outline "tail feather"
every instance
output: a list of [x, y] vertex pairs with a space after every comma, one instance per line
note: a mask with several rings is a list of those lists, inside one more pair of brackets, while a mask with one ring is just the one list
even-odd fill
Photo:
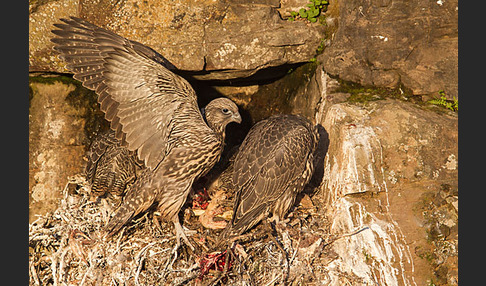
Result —
[[237, 219], [235, 213], [233, 213], [233, 218], [221, 232], [215, 245], [213, 249], [220, 249], [230, 243], [232, 239], [239, 236], [243, 234], [252, 228], [262, 220], [266, 216], [268, 212], [267, 208], [267, 204], [262, 204], [249, 211], [244, 215], [242, 217]]
[[236, 236], [230, 222], [222, 231], [218, 237], [218, 238], [215, 244], [212, 248], [212, 252], [215, 251], [221, 251], [229, 245], [230, 239]]
[[107, 236], [110, 237], [116, 234], [129, 220], [135, 216], [136, 207], [135, 205], [130, 203], [124, 202], [116, 211], [114, 215], [111, 218], [105, 227], [105, 231], [107, 232]]
[[115, 234], [127, 223], [134, 217], [143, 212], [149, 209], [155, 201], [158, 193], [152, 192], [151, 188], [146, 189], [142, 188], [140, 190], [140, 185], [137, 184], [134, 188], [129, 190], [122, 203], [105, 227], [105, 231], [107, 232], [109, 237]]

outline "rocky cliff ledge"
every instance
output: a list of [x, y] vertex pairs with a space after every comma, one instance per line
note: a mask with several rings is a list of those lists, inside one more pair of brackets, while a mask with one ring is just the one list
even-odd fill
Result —
[[[198, 93], [201, 105], [217, 96], [229, 96], [239, 105], [244, 121], [240, 127], [228, 129], [228, 149], [240, 143], [247, 131], [256, 122], [275, 113], [291, 113], [304, 115], [321, 127], [320, 151], [316, 160], [316, 174], [291, 214], [287, 230], [282, 231], [282, 244], [290, 255], [288, 283], [311, 285], [458, 285], [458, 112], [427, 102], [432, 98], [442, 96], [450, 102], [458, 97], [458, 1], [380, 0], [376, 1], [332, 0], [314, 23], [298, 17], [292, 21], [292, 12], [307, 7], [308, 0], [172, 0], [30, 1], [29, 50], [30, 87], [29, 126], [29, 165], [30, 231], [39, 231], [41, 236], [30, 236], [31, 285], [78, 281], [106, 283], [132, 281], [149, 284], [157, 280], [170, 261], [164, 254], [173, 241], [169, 233], [158, 233], [148, 219], [142, 228], [136, 228], [119, 249], [123, 255], [123, 267], [106, 258], [113, 245], [106, 245], [106, 253], [86, 246], [82, 256], [91, 263], [84, 265], [72, 248], [76, 240], [72, 236], [69, 212], [96, 206], [65, 185], [84, 169], [83, 157], [93, 135], [108, 127], [96, 102], [96, 95], [73, 80], [52, 50], [50, 30], [59, 17], [77, 16], [156, 49], [176, 67], [175, 72], [187, 77]], [[283, 283], [283, 263], [272, 241], [268, 238], [245, 248], [249, 255], [240, 265], [240, 274], [228, 278], [228, 283], [252, 283], [259, 285]], [[195, 256], [183, 253], [173, 268], [186, 270], [164, 272], [164, 281], [179, 283], [198, 268], [191, 269]], [[188, 227], [199, 230], [195, 237], [217, 233], [202, 228], [196, 220], [186, 219]], [[79, 219], [74, 225], [88, 236], [95, 237], [89, 221]], [[103, 218], [96, 217], [96, 227], [101, 226], [107, 214], [101, 211]], [[80, 214], [88, 218], [97, 215], [91, 210]]]

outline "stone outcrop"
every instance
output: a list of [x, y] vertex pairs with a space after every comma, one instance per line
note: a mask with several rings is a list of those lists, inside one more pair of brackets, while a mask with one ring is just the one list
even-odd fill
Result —
[[[367, 285], [376, 283], [380, 285], [458, 285], [458, 247], [458, 122], [456, 113], [394, 99], [379, 100], [362, 103], [350, 103], [346, 101], [350, 94], [339, 92], [339, 84], [328, 76], [319, 65], [314, 76], [300, 89], [295, 98], [307, 97], [308, 106], [300, 107], [304, 110], [316, 105], [317, 111], [312, 119], [326, 129], [329, 143], [323, 166], [323, 178], [317, 193], [313, 198], [325, 206], [324, 210], [330, 222], [330, 233], [335, 236], [350, 235], [335, 241], [330, 247], [336, 258], [325, 267], [329, 273], [327, 285], [341, 285], [349, 281], [354, 285]], [[316, 99], [315, 92], [322, 96]]]
[[[457, 131], [457, 122], [456, 118], [425, 111], [410, 104], [393, 100], [373, 102], [364, 107], [346, 104], [337, 104], [330, 107], [323, 118], [322, 124], [329, 133], [330, 142], [327, 156], [325, 160], [323, 184], [321, 191], [326, 201], [328, 215], [331, 219], [331, 234], [345, 234], [364, 229], [359, 233], [335, 242], [331, 248], [340, 256], [328, 267], [338, 280], [339, 273], [347, 273], [366, 283], [377, 282], [381, 285], [423, 285], [431, 281], [443, 280], [453, 284], [457, 278]], [[424, 257], [429, 254], [433, 261], [440, 258], [432, 256], [436, 245], [445, 243], [449, 245], [446, 259], [451, 258], [442, 275], [433, 276], [436, 266]], [[428, 208], [432, 203], [435, 214], [427, 218], [423, 211]], [[442, 221], [430, 223], [430, 219], [443, 212]], [[439, 196], [445, 186], [453, 190]], [[431, 227], [439, 233], [432, 238]], [[439, 200], [427, 199], [431, 196], [438, 196]]]
[[101, 128], [108, 128], [96, 101], [96, 94], [82, 87], [77, 81], [64, 77], [34, 77], [30, 79], [29, 120], [29, 221], [35, 220], [35, 215], [54, 211], [57, 207], [63, 189], [68, 182], [68, 177], [83, 173], [85, 164], [84, 157], [91, 138], [95, 132]]
[[439, 90], [444, 90], [448, 98], [458, 97], [458, 1], [392, 1], [388, 0], [374, 1], [339, 0], [331, 1], [325, 16], [325, 25], [311, 24], [304, 21], [285, 21], [289, 13], [307, 4], [305, 0], [198, 1], [182, 0], [168, 2], [152, 1], [96, 1], [88, 0], [62, 1], [32, 1], [30, 5], [29, 46], [29, 67], [31, 71], [46, 71], [65, 72], [63, 63], [53, 54], [50, 40], [52, 25], [59, 17], [79, 16], [131, 39], [147, 44], [162, 54], [180, 70], [191, 73], [196, 79], [227, 80], [241, 80], [253, 75], [252, 80], [279, 76], [283, 74], [282, 66], [306, 62], [314, 57], [321, 41], [326, 45], [324, 51], [318, 60], [324, 63], [327, 72], [342, 79], [367, 85], [395, 88], [402, 85], [410, 89], [417, 95], [435, 96]]
[[[292, 22], [282, 19], [276, 9], [279, 5], [279, 0], [227, 1], [201, 1], [181, 0], [168, 2], [162, 1], [98, 1], [82, 0], [78, 1], [51, 1], [31, 8], [29, 31], [29, 66], [31, 71], [48, 71], [65, 72], [63, 65], [52, 51], [52, 45], [49, 41], [52, 25], [59, 17], [78, 16], [130, 39], [146, 44], [160, 53], [180, 70], [193, 72], [193, 76], [198, 79], [224, 80], [248, 77], [263, 69], [306, 62], [314, 56], [324, 32], [324, 27], [303, 22]], [[273, 71], [264, 75], [257, 74], [256, 78], [280, 76], [286, 70]]]
[[339, 0], [330, 2], [327, 14], [327, 27], [328, 39], [326, 48], [320, 59], [323, 63], [327, 72], [342, 79], [366, 85], [382, 86], [394, 88], [401, 83], [418, 95], [437, 95], [438, 90], [444, 90], [449, 98], [458, 95], [458, 0], [440, 1], [400, 0], [396, 1], [386, 0], [373, 1]]

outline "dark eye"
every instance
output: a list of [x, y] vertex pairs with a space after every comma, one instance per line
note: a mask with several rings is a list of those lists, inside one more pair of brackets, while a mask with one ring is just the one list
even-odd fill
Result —
[[222, 111], [224, 114], [229, 114], [230, 112], [227, 108], [223, 108]]

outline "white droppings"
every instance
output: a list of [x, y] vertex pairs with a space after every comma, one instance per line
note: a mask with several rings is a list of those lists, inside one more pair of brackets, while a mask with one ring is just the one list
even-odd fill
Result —
[[457, 162], [456, 158], [454, 154], [450, 154], [447, 161], [443, 167], [444, 168], [450, 170], [456, 170], [457, 166]]
[[437, 179], [439, 177], [440, 171], [441, 170], [436, 170], [434, 171], [433, 172], [433, 179]]
[[380, 35], [373, 35], [375, 36], [371, 36], [371, 38], [375, 38], [385, 41], [383, 42], [387, 42], [388, 41], [388, 37]]
[[358, 123], [352, 124], [344, 130], [341, 154], [345, 154], [342, 162], [345, 162], [345, 165], [333, 164], [329, 178], [329, 188], [335, 190], [337, 195], [343, 195], [355, 193], [360, 193], [368, 191], [378, 192], [383, 191], [382, 183], [376, 180], [376, 164], [373, 149], [379, 148], [380, 145], [372, 128], [367, 126], [363, 126]]
[[396, 178], [396, 174], [392, 169], [389, 173], [388, 179], [392, 184], [396, 184], [398, 181], [397, 176]]
[[57, 119], [59, 120], [55, 120], [48, 123], [48, 132], [52, 135], [52, 139], [58, 139], [60, 136], [61, 135], [64, 124], [64, 121], [61, 119]]
[[[343, 235], [352, 233], [360, 229], [367, 228], [355, 234], [344, 237], [334, 242], [332, 247], [339, 257], [326, 266], [329, 274], [329, 285], [338, 285], [332, 282], [339, 283], [339, 273], [348, 273], [359, 278], [364, 285], [416, 285], [413, 275], [414, 269], [411, 253], [400, 226], [393, 218], [389, 209], [388, 192], [385, 177], [392, 183], [397, 183], [397, 175], [395, 171], [390, 171], [385, 175], [382, 146], [373, 128], [360, 121], [367, 119], [367, 114], [342, 105], [333, 105], [328, 111], [323, 123], [324, 128], [331, 130], [335, 124], [345, 124], [340, 129], [341, 140], [338, 153], [343, 157], [330, 156], [326, 157], [324, 165], [324, 189], [329, 191], [328, 199], [332, 209], [332, 220], [331, 233], [337, 235]], [[353, 194], [361, 192], [379, 192], [383, 194], [377, 200], [383, 211], [380, 215], [366, 209], [366, 205], [345, 195]]]
[[230, 43], [224, 43], [222, 47], [220, 49], [215, 52], [215, 56], [218, 57], [224, 57], [229, 54], [230, 54], [236, 50], [237, 48], [236, 46]]
[[[356, 202], [352, 202], [345, 198], [341, 198], [335, 205], [338, 210], [331, 229], [333, 233], [348, 233], [362, 228], [365, 226], [369, 227], [356, 234], [349, 236], [335, 242], [335, 247], [332, 249], [337, 252], [340, 258], [340, 268], [346, 272], [352, 273], [364, 280], [367, 283], [371, 285], [378, 283], [378, 285], [399, 285], [399, 274], [405, 270], [394, 267], [397, 261], [396, 253], [402, 251], [391, 234], [395, 234], [395, 226], [391, 223], [379, 219], [367, 211], [364, 206]], [[406, 279], [402, 283], [408, 284]], [[365, 220], [369, 222], [365, 224]]]

